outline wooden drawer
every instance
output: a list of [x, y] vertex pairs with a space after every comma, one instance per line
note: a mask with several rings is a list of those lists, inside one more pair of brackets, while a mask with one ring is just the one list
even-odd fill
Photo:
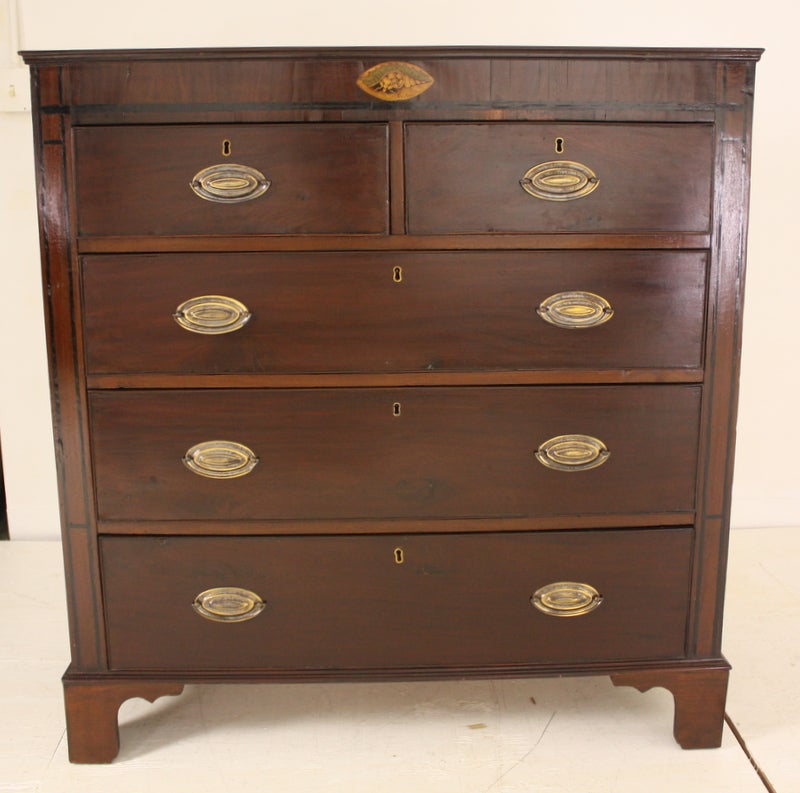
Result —
[[[411, 234], [506, 232], [627, 232], [660, 231], [702, 232], [709, 230], [713, 155], [712, 126], [701, 124], [660, 124], [410, 123], [406, 128], [408, 229]], [[520, 182], [534, 169], [529, 178], [535, 195], [525, 191]]]
[[[90, 373], [177, 373], [414, 372], [562, 368], [700, 367], [702, 360], [706, 263], [705, 253], [606, 251], [538, 252], [488, 251], [425, 253], [301, 253], [92, 256], [82, 259], [87, 366]], [[571, 327], [569, 310], [538, 308], [555, 294], [568, 303], [574, 291], [599, 325]], [[180, 305], [187, 320], [180, 324], [174, 316]], [[237, 320], [249, 314], [249, 319], [237, 328]], [[597, 296], [608, 303], [604, 314]]]
[[410, 102], [384, 104], [393, 114], [425, 112], [425, 105], [434, 104], [436, 116], [462, 117], [476, 111], [476, 106], [521, 105], [528, 111], [550, 102], [562, 109], [583, 104], [598, 112], [598, 85], [611, 109], [635, 109], [638, 103], [668, 102], [675, 106], [712, 105], [716, 97], [716, 71], [701, 59], [671, 61], [660, 58], [638, 61], [633, 69], [628, 57], [558, 58], [549, 53], [540, 58], [522, 58], [497, 51], [489, 58], [404, 50], [387, 53], [360, 52], [352, 58], [341, 52], [334, 58], [314, 56], [286, 57], [276, 50], [251, 58], [174, 61], [169, 64], [169, 80], [165, 79], [163, 62], [107, 60], [100, 64], [74, 62], [69, 70], [72, 101], [81, 110], [99, 106], [104, 113], [126, 118], [133, 112], [165, 116], [174, 104], [185, 118], [193, 97], [192, 88], [201, 86], [204, 102], [197, 107], [196, 115], [235, 108], [240, 115], [255, 115], [272, 105], [280, 113], [294, 105], [298, 114], [310, 103], [326, 109], [338, 104], [367, 106], [379, 112], [382, 104], [357, 86], [359, 75], [385, 61], [406, 62], [428, 72], [433, 82]]
[[[98, 514], [101, 520], [214, 520], [298, 518], [332, 520], [347, 518], [442, 518], [681, 512], [693, 509], [701, 387], [667, 384], [662, 386], [437, 388], [96, 392], [89, 395]], [[544, 466], [535, 455], [545, 442], [570, 434], [589, 437], [550, 452], [557, 459], [603, 463], [582, 471], [565, 463], [566, 471]], [[183, 459], [190, 451], [219, 461], [224, 478], [215, 479], [189, 470]], [[245, 452], [216, 443], [197, 451], [196, 444], [225, 441], [247, 446], [258, 461], [248, 475], [226, 478], [246, 464]], [[593, 437], [606, 445], [609, 455], [591, 446]]]
[[[304, 124], [95, 127], [76, 129], [74, 143], [79, 234], [86, 235], [264, 234], [273, 233], [385, 233], [387, 226], [388, 198], [387, 163], [387, 128], [385, 124]], [[243, 201], [239, 192], [240, 182], [257, 177], [231, 174], [230, 169], [241, 166], [254, 169], [269, 182], [267, 191]], [[226, 169], [199, 179], [212, 197], [200, 197], [190, 185], [197, 175], [214, 165]]]
[[[691, 529], [645, 530], [519, 534], [218, 538], [104, 537], [100, 541], [107, 634], [111, 669], [322, 669], [524, 665], [542, 663], [680, 658], [683, 654], [689, 593]], [[263, 610], [249, 620], [225, 622], [204, 618], [192, 606], [198, 595], [219, 587], [237, 587], [253, 592], [264, 601]], [[567, 618], [543, 612], [532, 604], [532, 595], [542, 588], [559, 581], [590, 585], [603, 600], [587, 613]], [[207, 609], [218, 616], [226, 609]], [[589, 604], [594, 593], [584, 591]]]

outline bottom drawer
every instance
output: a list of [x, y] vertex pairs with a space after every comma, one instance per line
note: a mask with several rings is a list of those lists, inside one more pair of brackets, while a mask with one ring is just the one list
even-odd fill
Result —
[[[676, 658], [683, 655], [689, 599], [691, 528], [672, 529], [514, 533], [296, 537], [101, 537], [101, 553], [110, 665], [114, 669], [349, 669], [496, 665]], [[251, 604], [236, 594], [213, 593], [198, 601], [198, 594], [220, 587], [240, 588], [257, 594], [264, 602], [247, 614], [239, 614]], [[586, 587], [545, 588], [558, 582], [576, 582]]]

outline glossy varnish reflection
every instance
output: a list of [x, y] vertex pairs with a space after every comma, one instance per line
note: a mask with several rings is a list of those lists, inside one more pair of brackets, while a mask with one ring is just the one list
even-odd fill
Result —
[[[668, 687], [676, 698], [675, 738], [684, 748], [718, 746], [729, 670], [720, 646], [740, 338], [752, 93], [757, 50], [411, 49], [27, 52], [32, 71], [42, 252], [73, 661], [64, 679], [70, 753], [75, 762], [109, 762], [118, 750], [116, 710], [127, 697], [178, 694], [184, 682], [440, 678], [609, 673], [617, 685]], [[387, 102], [360, 89], [358, 77], [387, 62], [432, 77], [424, 93]], [[205, 593], [231, 590], [263, 604], [250, 620], [207, 620], [191, 606]], [[230, 333], [206, 333], [221, 311], [236, 314]], [[541, 592], [552, 593], [547, 611], [535, 605]], [[401, 85], [390, 68], [384, 90]]]

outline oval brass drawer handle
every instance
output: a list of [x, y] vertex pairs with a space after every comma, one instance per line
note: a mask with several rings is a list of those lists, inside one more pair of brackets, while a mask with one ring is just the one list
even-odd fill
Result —
[[584, 197], [594, 191], [599, 185], [599, 180], [595, 173], [587, 166], [581, 163], [565, 160], [558, 160], [540, 163], [534, 166], [526, 172], [520, 182], [523, 189], [532, 196], [545, 200], [556, 201], [568, 201]]
[[236, 299], [219, 295], [204, 295], [191, 298], [183, 302], [176, 308], [173, 318], [183, 329], [196, 333], [210, 335], [226, 334], [240, 329], [250, 320], [251, 314], [246, 306]]
[[259, 461], [254, 452], [245, 445], [230, 441], [220, 440], [213, 440], [196, 444], [188, 449], [183, 459], [184, 465], [195, 474], [209, 478], [220, 479], [228, 479], [240, 477], [249, 473], [255, 468]]
[[573, 472], [589, 470], [603, 465], [610, 458], [610, 453], [604, 443], [600, 440], [591, 436], [578, 434], [574, 435], [563, 435], [554, 437], [541, 444], [535, 454], [538, 461], [546, 467], [560, 471]]
[[271, 184], [261, 172], [248, 166], [232, 163], [226, 163], [211, 166], [200, 171], [194, 176], [190, 183], [191, 189], [200, 197], [209, 201], [221, 203], [238, 203], [254, 199], [266, 193]]
[[265, 607], [265, 603], [260, 596], [249, 590], [236, 587], [219, 587], [206, 590], [197, 595], [192, 605], [197, 614], [209, 620], [223, 622], [240, 622], [252, 619], [262, 612]]
[[584, 291], [574, 291], [572, 292], [559, 292], [543, 300], [537, 309], [537, 313], [544, 321], [561, 328], [573, 329], [594, 327], [610, 320], [614, 312], [609, 302], [603, 297], [593, 293]]
[[357, 79], [356, 83], [361, 90], [375, 98], [391, 102], [408, 100], [417, 96], [429, 89], [434, 84], [434, 78], [422, 68], [411, 63], [391, 61], [378, 64], [364, 71]]
[[546, 615], [558, 617], [573, 617], [587, 614], [599, 607], [603, 600], [603, 596], [592, 586], [585, 583], [563, 581], [549, 584], [537, 589], [531, 598], [531, 604]]

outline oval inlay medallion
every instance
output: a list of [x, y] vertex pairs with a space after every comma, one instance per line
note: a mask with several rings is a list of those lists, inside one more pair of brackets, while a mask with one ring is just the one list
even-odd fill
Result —
[[357, 80], [358, 87], [370, 96], [386, 101], [401, 101], [413, 98], [428, 90], [434, 84], [434, 78], [422, 68], [410, 63], [402, 62], [384, 62], [364, 71]]
[[243, 476], [251, 472], [258, 463], [258, 459], [252, 450], [245, 445], [230, 441], [220, 440], [213, 440], [196, 444], [188, 449], [182, 461], [190, 471], [201, 476], [218, 479], [228, 479]]
[[604, 298], [593, 293], [582, 291], [557, 293], [547, 298], [538, 306], [537, 313], [542, 319], [551, 324], [564, 328], [584, 328], [593, 327], [607, 322], [613, 315], [613, 310], [609, 302]]
[[555, 201], [568, 201], [583, 197], [594, 191], [599, 186], [599, 180], [595, 173], [586, 165], [572, 161], [562, 160], [541, 163], [528, 170], [520, 181], [522, 188], [531, 195], [541, 199]]
[[603, 597], [593, 586], [585, 583], [563, 581], [549, 584], [537, 589], [531, 599], [531, 603], [542, 612], [551, 616], [566, 617], [572, 617], [586, 614], [594, 610], [602, 603]]
[[604, 464], [609, 459], [610, 453], [604, 443], [598, 439], [588, 435], [560, 435], [552, 438], [541, 444], [535, 454], [538, 461], [546, 467], [556, 470], [570, 472], [589, 470]]
[[197, 595], [192, 605], [196, 612], [201, 616], [212, 621], [231, 622], [239, 622], [251, 619], [263, 611], [265, 604], [261, 597], [252, 591], [236, 587], [217, 587], [205, 591]]
[[227, 163], [211, 166], [200, 171], [194, 176], [190, 183], [191, 189], [200, 197], [209, 201], [223, 203], [238, 203], [254, 199], [264, 194], [269, 188], [271, 183], [261, 172], [251, 167], [233, 163]]
[[195, 333], [213, 335], [229, 333], [240, 329], [250, 320], [251, 314], [244, 304], [233, 298], [217, 295], [205, 295], [191, 298], [180, 304], [173, 315], [176, 322], [185, 329]]

